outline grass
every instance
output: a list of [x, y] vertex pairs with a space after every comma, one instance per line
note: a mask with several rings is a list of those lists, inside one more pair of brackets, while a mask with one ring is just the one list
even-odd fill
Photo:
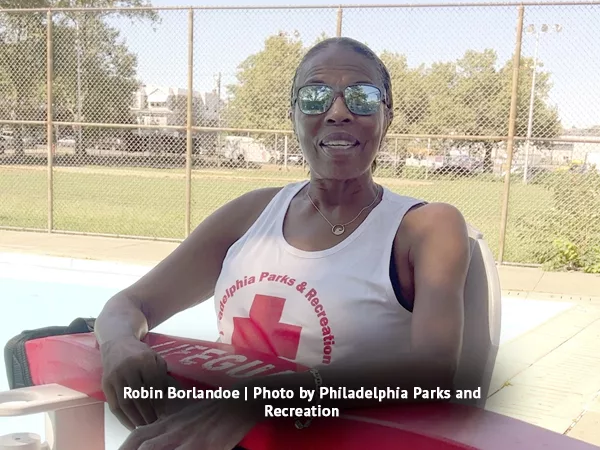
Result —
[[[185, 171], [181, 169], [165, 169], [161, 170], [91, 167], [56, 168], [54, 172], [54, 228], [58, 230], [169, 238], [183, 238], [185, 227]], [[459, 208], [471, 224], [483, 232], [490, 247], [497, 254], [499, 239], [503, 184], [500, 180], [467, 178], [427, 180], [414, 180], [381, 177], [377, 180], [396, 193], [425, 199], [450, 203]], [[288, 171], [265, 167], [260, 170], [230, 169], [194, 170], [192, 182], [192, 228], [224, 203], [250, 190], [270, 186], [279, 186], [305, 178], [306, 172], [299, 168]], [[48, 198], [46, 169], [39, 167], [0, 166], [0, 226], [46, 229], [47, 224]], [[543, 187], [515, 182], [511, 187], [511, 197], [507, 234], [506, 261], [532, 264], [530, 243], [515, 240], [514, 224], [524, 216], [534, 217], [552, 205], [552, 195]]]

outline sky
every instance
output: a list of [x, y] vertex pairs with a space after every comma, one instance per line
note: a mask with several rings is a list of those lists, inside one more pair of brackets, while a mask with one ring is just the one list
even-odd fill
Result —
[[[385, 50], [406, 54], [410, 67], [458, 59], [469, 49], [480, 51], [490, 47], [497, 52], [499, 65], [503, 65], [511, 56], [514, 49], [517, 19], [517, 6], [483, 7], [422, 7], [400, 8], [351, 8], [344, 10], [342, 34], [365, 42], [378, 53]], [[599, 29], [600, 5], [544, 6], [542, 1], [540, 6], [526, 6], [523, 26], [533, 25], [539, 28], [543, 24], [560, 24], [563, 31], [540, 34], [539, 57], [545, 71], [551, 72], [550, 102], [557, 106], [564, 126], [582, 128], [600, 124], [600, 34]], [[226, 93], [226, 85], [234, 83], [237, 68], [244, 59], [263, 48], [265, 38], [281, 31], [292, 33], [297, 30], [303, 42], [308, 46], [323, 32], [331, 36], [335, 35], [337, 7], [327, 9], [259, 9], [197, 10], [194, 16], [194, 91], [211, 91], [217, 87], [217, 74], [221, 72], [223, 97]], [[137, 22], [133, 27], [129, 19], [112, 19], [111, 23], [117, 26], [130, 50], [138, 55], [138, 77], [147, 84], [185, 88], [187, 84], [187, 11], [160, 11], [161, 21], [153, 30], [150, 24]], [[212, 0], [177, 2], [166, 0], [152, 0], [152, 5], [161, 7], [186, 6], [270, 6], [279, 4], [273, 0], [257, 2], [250, 0]], [[525, 56], [534, 56], [535, 35], [524, 33], [522, 52]], [[345, 5], [381, 5], [382, 0], [344, 1]], [[305, 0], [284, 5], [318, 6], [325, 3], [315, 0]], [[423, 0], [410, 0], [412, 6], [432, 2]], [[471, 0], [476, 4], [484, 4], [482, 0]]]

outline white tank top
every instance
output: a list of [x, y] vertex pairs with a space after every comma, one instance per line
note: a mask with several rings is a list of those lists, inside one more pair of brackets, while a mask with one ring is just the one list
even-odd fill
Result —
[[360, 226], [340, 243], [326, 250], [310, 252], [300, 250], [290, 245], [283, 236], [283, 221], [292, 199], [309, 181], [288, 184], [277, 194], [244, 236], [231, 246], [225, 258], [215, 291], [215, 305], [221, 342], [265, 353], [312, 367], [334, 364], [360, 357], [364, 362], [384, 357], [388, 360], [394, 353], [407, 351], [410, 343], [411, 314], [397, 300], [390, 278], [390, 262], [394, 239], [400, 223], [409, 209], [424, 201], [398, 195], [384, 188], [382, 201], [374, 208]]

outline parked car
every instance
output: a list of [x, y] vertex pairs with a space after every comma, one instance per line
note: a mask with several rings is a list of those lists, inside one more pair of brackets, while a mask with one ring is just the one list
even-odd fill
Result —
[[57, 140], [57, 144], [60, 146], [67, 147], [73, 147], [76, 145], [76, 141], [75, 137], [71, 136], [66, 136], [62, 138]]
[[483, 162], [479, 159], [463, 155], [459, 155], [455, 156], [445, 157], [441, 166], [439, 166], [432, 171], [432, 175], [470, 176], [484, 172], [483, 171]]
[[[302, 165], [303, 163], [303, 156], [299, 154], [292, 154], [287, 156], [287, 164], [292, 166], [297, 165]], [[283, 154], [281, 154], [279, 160], [279, 164], [283, 165], [285, 162], [285, 158]]]
[[[541, 181], [547, 176], [551, 173], [551, 170], [541, 166], [529, 166], [527, 170], [527, 182]], [[511, 169], [511, 175], [523, 178], [524, 170], [524, 165], [519, 165], [515, 166]], [[501, 175], [504, 176], [504, 173]]]

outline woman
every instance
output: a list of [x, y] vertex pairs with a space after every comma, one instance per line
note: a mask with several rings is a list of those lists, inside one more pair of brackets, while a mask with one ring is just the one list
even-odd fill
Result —
[[[332, 386], [451, 387], [460, 352], [463, 326], [463, 293], [470, 257], [466, 223], [460, 212], [448, 204], [430, 204], [391, 192], [373, 181], [374, 160], [394, 115], [389, 71], [371, 50], [350, 38], [334, 38], [319, 43], [306, 54], [294, 76], [290, 114], [294, 130], [310, 169], [310, 180], [278, 188], [267, 188], [250, 192], [228, 203], [209, 217], [167, 258], [135, 284], [110, 299], [95, 324], [104, 364], [103, 386], [112, 409], [124, 424], [135, 430], [122, 449], [232, 449], [263, 415], [251, 406], [232, 405], [222, 401], [201, 401], [157, 420], [164, 411], [143, 401], [133, 403], [121, 399], [122, 386], [159, 385], [167, 380], [165, 363], [140, 340], [149, 330], [181, 311], [214, 296], [221, 342], [269, 353], [318, 370], [248, 381], [262, 386], [315, 388], [317, 382]], [[335, 407], [368, 406], [379, 402], [366, 400], [359, 404], [339, 401]]]

